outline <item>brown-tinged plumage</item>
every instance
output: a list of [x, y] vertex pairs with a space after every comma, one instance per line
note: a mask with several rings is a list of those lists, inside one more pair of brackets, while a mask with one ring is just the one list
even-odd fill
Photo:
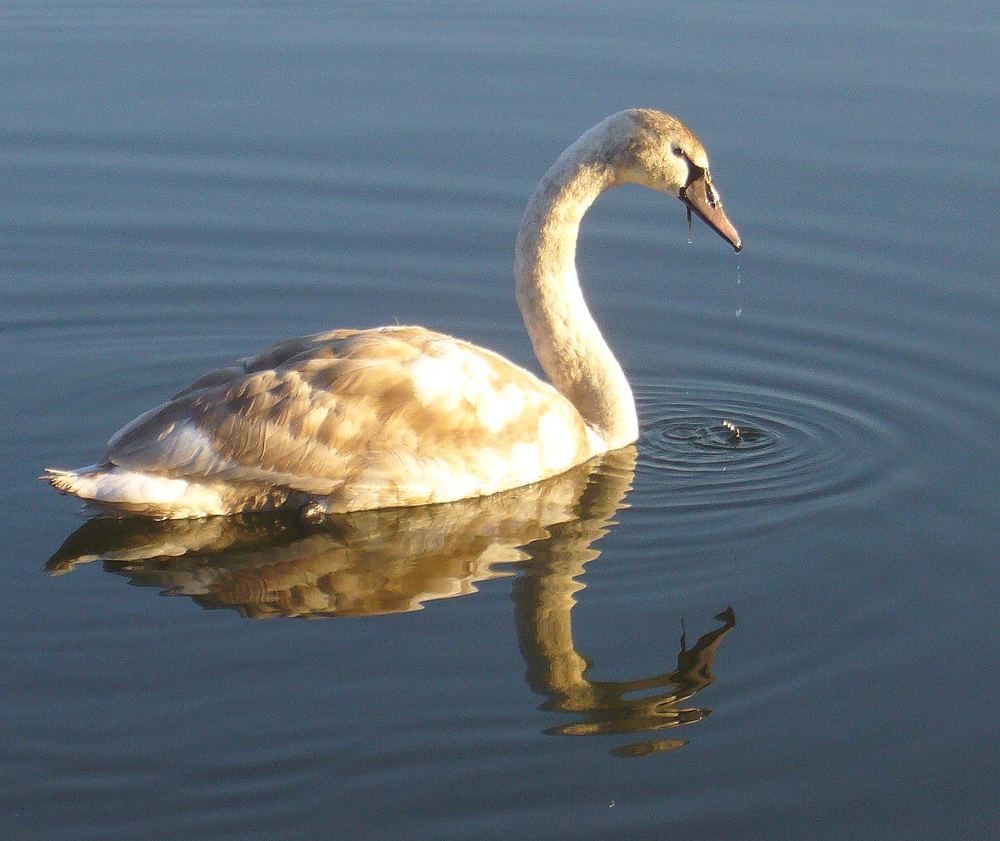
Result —
[[724, 213], [710, 177], [704, 146], [677, 118], [650, 110], [631, 110], [608, 117], [568, 148], [543, 178], [528, 205], [516, 243], [517, 296], [533, 346], [552, 385], [486, 349], [419, 327], [337, 330], [280, 343], [261, 354], [209, 374], [116, 433], [99, 463], [76, 471], [48, 470], [44, 478], [57, 488], [112, 513], [179, 518], [308, 505], [315, 511], [340, 512], [425, 504], [487, 495], [541, 480], [635, 440], [639, 431], [629, 383], [586, 308], [575, 270], [575, 245], [581, 216], [603, 190], [634, 181], [678, 197], [739, 250], [742, 242]]

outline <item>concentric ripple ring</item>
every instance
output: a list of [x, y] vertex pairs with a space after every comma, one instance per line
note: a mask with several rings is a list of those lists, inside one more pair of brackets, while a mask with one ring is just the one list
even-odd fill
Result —
[[727, 510], [776, 510], [776, 503], [832, 501], [877, 485], [892, 473], [892, 453], [900, 444], [889, 423], [853, 407], [809, 394], [732, 384], [701, 382], [636, 386], [642, 433], [639, 444], [639, 474], [656, 474], [649, 499], [657, 508], [689, 511], [707, 508]]

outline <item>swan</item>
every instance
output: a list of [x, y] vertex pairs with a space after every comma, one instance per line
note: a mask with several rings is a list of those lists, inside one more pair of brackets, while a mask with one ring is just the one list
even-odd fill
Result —
[[535, 352], [550, 384], [489, 350], [415, 325], [335, 330], [286, 341], [206, 375], [116, 432], [99, 462], [77, 470], [47, 469], [41, 478], [61, 492], [77, 496], [104, 513], [174, 519], [291, 507], [318, 514], [429, 504], [487, 495], [537, 482], [636, 441], [638, 434], [637, 414], [628, 381], [586, 306], [575, 267], [576, 240], [583, 214], [605, 189], [633, 182], [676, 197], [704, 221], [739, 252], [743, 241], [725, 213], [710, 174], [705, 146], [685, 124], [673, 116], [651, 109], [628, 109], [605, 118], [568, 146], [540, 181], [526, 206], [515, 247], [516, 298]]

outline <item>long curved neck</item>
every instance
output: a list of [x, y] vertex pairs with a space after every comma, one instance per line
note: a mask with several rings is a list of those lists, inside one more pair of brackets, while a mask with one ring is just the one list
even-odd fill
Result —
[[517, 298], [535, 353], [553, 385], [572, 402], [584, 419], [612, 450], [633, 442], [638, 438], [638, 423], [632, 393], [622, 369], [604, 339], [587, 306], [581, 290], [575, 264], [576, 243], [582, 217], [601, 192], [621, 182], [602, 152], [604, 138], [592, 130], [567, 149], [543, 178], [528, 203], [517, 238], [515, 264]]

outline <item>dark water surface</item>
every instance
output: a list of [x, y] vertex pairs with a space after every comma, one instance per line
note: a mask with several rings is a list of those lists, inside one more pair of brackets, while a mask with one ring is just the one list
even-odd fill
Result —
[[[0, 616], [0, 837], [16, 839], [989, 838], [999, 831], [997, 703], [1000, 390], [997, 201], [1000, 190], [998, 23], [989, 4], [640, 3], [158, 4], [11, 0], [0, 8], [0, 358], [5, 607]], [[42, 467], [88, 464], [114, 430], [206, 370], [282, 338], [334, 327], [416, 322], [468, 338], [535, 367], [512, 297], [513, 236], [529, 190], [565, 145], [605, 114], [639, 103], [678, 113], [701, 134], [746, 251], [737, 256], [702, 225], [688, 238], [680, 204], [632, 187], [604, 197], [585, 222], [578, 261], [591, 304], [635, 385], [644, 427], [639, 447], [527, 491], [434, 509], [357, 515], [314, 529], [274, 516], [179, 524], [86, 522], [74, 504], [35, 480]]]

